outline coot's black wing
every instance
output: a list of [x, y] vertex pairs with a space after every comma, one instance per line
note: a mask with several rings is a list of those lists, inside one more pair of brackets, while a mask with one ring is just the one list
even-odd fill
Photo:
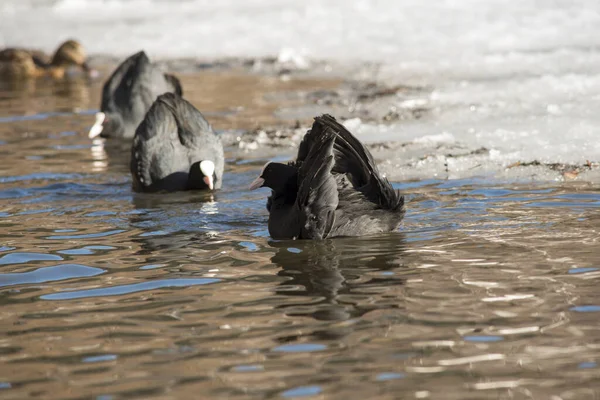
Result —
[[301, 218], [302, 226], [301, 238], [314, 239], [323, 239], [327, 237], [333, 226], [335, 219], [335, 213], [338, 203], [338, 194], [336, 181], [332, 173], [335, 162], [334, 152], [333, 148], [336, 136], [333, 131], [325, 132], [310, 131], [316, 134], [310, 137], [310, 147], [299, 168], [298, 175], [298, 181], [299, 187], [296, 202]]
[[381, 176], [375, 163], [368, 149], [331, 115], [325, 114], [316, 118], [312, 129], [324, 132], [333, 132], [336, 136], [334, 147], [335, 159], [334, 173], [345, 174], [356, 189], [363, 193], [366, 198], [384, 208], [393, 211], [399, 211], [403, 209], [404, 199], [402, 195], [392, 187], [388, 180]]
[[307, 131], [299, 145], [298, 151], [296, 159], [296, 163], [299, 165], [307, 158], [311, 150], [315, 143], [319, 142], [319, 139], [325, 127], [321, 124], [314, 123], [312, 127]]

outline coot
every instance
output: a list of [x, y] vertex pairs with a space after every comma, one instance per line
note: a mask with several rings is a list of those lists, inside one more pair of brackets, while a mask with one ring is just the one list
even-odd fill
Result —
[[288, 164], [270, 162], [265, 165], [258, 178], [251, 184], [250, 190], [265, 186], [273, 190], [267, 202], [269, 213], [268, 229], [274, 239], [321, 239], [339, 236], [361, 236], [393, 231], [398, 228], [405, 212], [403, 195], [393, 188], [387, 179], [381, 176], [370, 153], [346, 128], [329, 114], [315, 118], [312, 128], [307, 132], [300, 145], [296, 161]]
[[175, 93], [164, 93], [157, 98], [136, 130], [132, 145], [130, 167], [133, 179], [133, 190], [147, 192], [188, 190], [217, 189], [221, 188], [224, 163], [223, 147], [219, 137], [215, 134], [211, 126], [194, 106]]
[[150, 107], [160, 94], [171, 92], [182, 95], [182, 88], [180, 82], [175, 76], [165, 73], [158, 67], [151, 63], [144, 51], [140, 51], [123, 61], [104, 84], [103, 88], [100, 112], [96, 114], [96, 121], [89, 132], [89, 137], [122, 138], [129, 139], [133, 137], [136, 129]]

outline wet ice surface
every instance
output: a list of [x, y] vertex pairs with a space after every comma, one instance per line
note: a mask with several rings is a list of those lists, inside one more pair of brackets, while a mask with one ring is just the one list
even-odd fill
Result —
[[[549, 180], [579, 179], [599, 181], [598, 171], [589, 171], [589, 163], [596, 166], [600, 159], [599, 125], [600, 54], [597, 39], [600, 35], [600, 4], [595, 0], [518, 1], [514, 2], [473, 0], [424, 2], [419, 0], [333, 1], [258, 0], [210, 2], [202, 0], [171, 1], [153, 0], [59, 0], [4, 0], [0, 6], [0, 45], [39, 47], [50, 52], [57, 46], [57, 41], [73, 36], [81, 40], [92, 54], [128, 55], [143, 47], [153, 57], [215, 60], [220, 57], [274, 57], [289, 68], [302, 70], [314, 68], [315, 60], [335, 60], [325, 69], [340, 76], [357, 78], [390, 86], [401, 84], [425, 89], [393, 95], [381, 104], [378, 114], [389, 117], [384, 125], [361, 112], [360, 105], [349, 117], [360, 118], [352, 123], [361, 136], [375, 142], [398, 142], [409, 145], [400, 159], [392, 160], [387, 172], [399, 179], [438, 177], [465, 178], [476, 175]], [[422, 119], [413, 123], [395, 123], [394, 118], [426, 110]], [[317, 114], [323, 107], [311, 105], [290, 113], [305, 117]], [[526, 167], [505, 169], [516, 164]], [[284, 107], [280, 114], [290, 115]], [[35, 31], [22, 26], [36, 26]], [[540, 163], [550, 168], [537, 168]]]
[[[87, 134], [99, 96], [99, 84], [73, 83], [60, 91], [41, 85], [33, 91], [3, 92], [0, 128], [0, 295], [3, 304], [0, 314], [0, 397], [10, 399], [33, 397], [77, 399], [184, 398], [401, 398], [531, 398], [592, 399], [600, 395], [598, 282], [600, 278], [599, 225], [600, 188], [594, 180], [552, 181], [530, 177], [432, 176], [420, 180], [396, 179], [394, 184], [406, 194], [408, 211], [401, 231], [376, 237], [318, 242], [269, 240], [266, 228], [265, 190], [249, 192], [246, 188], [267, 159], [291, 157], [293, 140], [249, 150], [252, 140], [237, 129], [290, 124], [275, 118], [299, 92], [314, 92], [315, 82], [281, 84], [280, 78], [237, 78], [239, 89], [231, 95], [247, 106], [243, 110], [226, 108], [232, 101], [210, 92], [199, 75], [182, 76], [192, 102], [201, 106], [216, 127], [224, 127], [228, 144], [224, 190], [213, 194], [133, 195], [127, 170], [127, 151], [87, 140]], [[374, 146], [383, 169], [395, 169], [381, 155], [396, 151], [404, 161], [407, 146]], [[397, 174], [420, 169], [404, 165]], [[256, 87], [278, 88], [264, 95]], [[336, 82], [317, 82], [337, 89]]]

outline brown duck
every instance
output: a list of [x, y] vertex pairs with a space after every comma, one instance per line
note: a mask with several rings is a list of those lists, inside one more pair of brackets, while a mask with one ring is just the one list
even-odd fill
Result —
[[49, 62], [45, 58], [40, 52], [32, 51], [23, 49], [9, 48], [0, 51], [0, 79], [19, 79], [43, 77], [46, 76], [59, 79], [63, 77], [68, 68], [73, 66], [81, 68], [86, 74], [90, 74], [94, 71], [86, 64], [86, 54], [82, 45], [78, 42], [74, 40], [68, 40], [60, 45]]

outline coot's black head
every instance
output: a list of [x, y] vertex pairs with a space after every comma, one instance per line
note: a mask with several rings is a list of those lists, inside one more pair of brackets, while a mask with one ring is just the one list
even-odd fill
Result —
[[259, 176], [250, 184], [250, 191], [262, 187], [268, 187], [276, 192], [280, 192], [288, 190], [293, 190], [292, 185], [294, 188], [297, 184], [297, 168], [290, 165], [280, 163], [268, 162], [263, 168]]
[[216, 180], [215, 165], [213, 161], [207, 160], [203, 160], [193, 163], [190, 167], [188, 178], [188, 183], [187, 185], [189, 190], [214, 190]]

